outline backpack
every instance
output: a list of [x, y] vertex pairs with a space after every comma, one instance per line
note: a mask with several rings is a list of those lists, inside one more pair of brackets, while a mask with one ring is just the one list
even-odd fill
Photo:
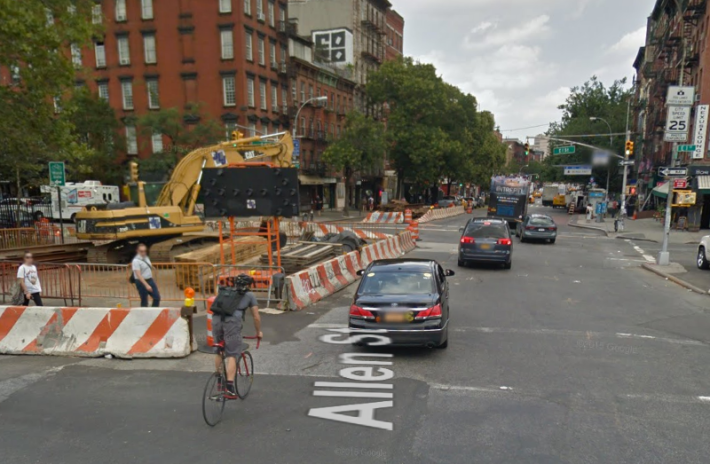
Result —
[[244, 295], [240, 294], [235, 287], [227, 287], [221, 286], [219, 289], [218, 294], [211, 307], [211, 311], [215, 314], [223, 316], [232, 316], [239, 308], [239, 306]]

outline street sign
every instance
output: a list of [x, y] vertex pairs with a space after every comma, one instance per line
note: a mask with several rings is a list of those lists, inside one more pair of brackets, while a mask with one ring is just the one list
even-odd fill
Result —
[[609, 164], [610, 157], [609, 153], [600, 151], [595, 151], [592, 155], [592, 166], [605, 166]]
[[696, 145], [679, 145], [678, 148], [678, 152], [695, 152], [696, 150]]
[[591, 175], [592, 171], [591, 166], [565, 166], [564, 169], [564, 175], [570, 176], [579, 175]]
[[692, 86], [669, 86], [666, 101], [666, 106], [694, 106], [694, 100], [695, 88]]
[[670, 167], [659, 167], [658, 172], [661, 177], [685, 177], [688, 175], [687, 168], [683, 167], [678, 168]]
[[689, 124], [691, 107], [685, 106], [668, 106], [665, 132], [664, 137], [664, 141], [669, 142], [686, 142], [688, 138]]
[[619, 165], [624, 166], [632, 166], [634, 165], [634, 161], [632, 160], [627, 160], [619, 162]]
[[296, 158], [300, 157], [300, 140], [298, 139], [294, 139], [293, 142], [293, 147], [294, 145], [292, 157]]
[[55, 186], [64, 186], [66, 181], [65, 168], [64, 162], [49, 162], [49, 175], [50, 185]]
[[708, 114], [710, 111], [710, 105], [698, 105], [695, 110], [696, 114], [694, 129], [694, 135], [692, 141], [696, 147], [692, 155], [692, 159], [703, 159], [705, 155], [705, 150], [707, 134]]
[[553, 149], [553, 154], [556, 155], [572, 154], [575, 153], [575, 146], [564, 146], [560, 147], [557, 147]]
[[688, 184], [686, 179], [684, 178], [673, 179], [673, 188], [676, 189], [686, 189]]

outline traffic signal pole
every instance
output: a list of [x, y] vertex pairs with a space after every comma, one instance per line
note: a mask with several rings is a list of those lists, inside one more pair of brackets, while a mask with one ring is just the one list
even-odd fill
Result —
[[631, 99], [630, 96], [627, 102], [626, 133], [625, 150], [621, 196], [621, 210], [618, 215], [620, 219], [617, 223], [617, 232], [624, 232], [624, 219], [626, 216], [626, 195], [628, 172], [628, 168], [627, 163], [633, 151], [633, 142], [631, 142], [631, 136], [629, 128], [630, 108]]

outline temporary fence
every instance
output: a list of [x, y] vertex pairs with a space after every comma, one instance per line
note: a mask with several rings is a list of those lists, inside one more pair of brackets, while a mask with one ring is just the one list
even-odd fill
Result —
[[373, 213], [368, 213], [367, 217], [362, 221], [365, 223], [401, 223], [405, 222], [404, 217], [404, 213], [400, 212], [371, 212]]
[[423, 223], [455, 216], [460, 215], [465, 213], [465, 210], [463, 206], [457, 206], [453, 207], [435, 209], [431, 209], [420, 218], [418, 220], [419, 223]]
[[79, 241], [76, 236], [76, 230], [74, 226], [64, 225], [64, 241], [62, 241], [62, 229], [60, 225], [43, 220], [35, 223], [33, 227], [10, 228], [0, 229], [0, 250], [31, 248], [31, 247], [75, 243]]
[[[361, 238], [380, 240], [396, 234], [406, 229], [406, 225], [399, 223], [395, 223], [339, 222], [309, 222], [282, 220], [279, 225], [279, 230], [284, 233], [289, 237], [299, 237], [305, 232], [313, 232], [317, 238], [330, 233], [340, 233], [344, 231], [351, 231]], [[258, 231], [262, 224], [262, 220], [254, 220], [250, 221], [235, 221], [235, 228], [246, 230], [251, 230]], [[219, 221], [208, 221], [207, 226], [210, 230], [219, 231]], [[223, 221], [223, 229], [229, 228], [228, 224]]]

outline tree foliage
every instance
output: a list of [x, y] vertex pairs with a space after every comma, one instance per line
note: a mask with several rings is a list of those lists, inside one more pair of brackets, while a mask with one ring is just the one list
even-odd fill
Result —
[[[323, 160], [338, 170], [343, 170], [346, 180], [346, 185], [350, 185], [351, 180], [356, 173], [365, 173], [381, 165], [387, 146], [385, 136], [384, 127], [382, 123], [375, 121], [356, 111], [352, 111], [347, 115], [342, 134], [340, 138], [331, 143], [323, 154]], [[346, 198], [345, 204], [346, 212], [351, 198]], [[347, 195], [349, 195], [349, 189], [346, 189]]]

